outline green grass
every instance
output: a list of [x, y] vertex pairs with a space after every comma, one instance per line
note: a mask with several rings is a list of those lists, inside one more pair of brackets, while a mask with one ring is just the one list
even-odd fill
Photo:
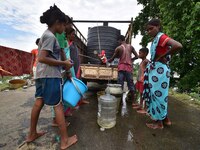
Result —
[[174, 91], [171, 89], [169, 91], [169, 96], [171, 96], [178, 100], [179, 100], [190, 105], [200, 108], [200, 100], [199, 95], [198, 97], [195, 93], [195, 96], [193, 96], [194, 94], [181, 93]]
[[8, 89], [9, 89], [9, 84], [7, 83], [2, 83], [4, 84], [0, 84], [0, 91], [2, 91]]
[[6, 82], [11, 79], [12, 79], [12, 76], [6, 76], [4, 77], [0, 77], [0, 82], [1, 80], [2, 84], [0, 84], [0, 91], [2, 91], [8, 89], [9, 89], [9, 84]]

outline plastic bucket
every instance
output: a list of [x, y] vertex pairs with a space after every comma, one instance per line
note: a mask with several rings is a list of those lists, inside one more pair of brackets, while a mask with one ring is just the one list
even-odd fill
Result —
[[63, 86], [63, 99], [66, 104], [72, 107], [75, 107], [81, 98], [81, 97], [88, 89], [86, 85], [80, 80], [76, 78], [72, 77], [73, 83], [71, 80], [67, 80]]

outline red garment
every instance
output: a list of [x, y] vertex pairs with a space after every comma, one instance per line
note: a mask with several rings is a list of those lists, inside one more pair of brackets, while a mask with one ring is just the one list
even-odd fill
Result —
[[69, 40], [71, 41], [68, 41], [68, 44], [69, 46], [73, 44], [73, 41]]
[[170, 39], [167, 35], [163, 34], [160, 38], [158, 44], [156, 48], [156, 55], [159, 56], [167, 52], [168, 48], [168, 46], [166, 46], [166, 44]]
[[122, 54], [120, 57], [118, 67], [118, 71], [125, 71], [132, 72], [133, 69], [132, 64], [131, 56], [132, 52], [131, 48], [129, 46], [125, 48], [125, 47], [124, 45], [120, 45], [122, 46], [122, 51], [123, 49]]
[[145, 82], [144, 81], [144, 74], [146, 67], [146, 66], [149, 61], [148, 59], [144, 59], [140, 64], [138, 74], [137, 81]]
[[76, 75], [76, 78], [80, 79], [81, 77], [81, 66], [80, 68], [79, 66], [78, 71]]
[[[3, 69], [12, 73], [12, 76], [19, 76], [25, 74], [30, 74], [32, 69], [31, 66], [32, 58], [32, 54], [27, 52], [22, 51], [15, 49], [10, 48], [2, 46], [0, 46], [0, 65]], [[2, 73], [3, 76], [7, 76], [9, 74]]]
[[136, 89], [140, 92], [138, 93], [142, 94], [144, 89], [143, 82], [139, 81], [137, 81], [135, 87], [136, 85]]
[[146, 64], [150, 61], [148, 59], [144, 59], [140, 64], [138, 74], [136, 85], [135, 85], [137, 90], [141, 93], [139, 94], [142, 94], [144, 89], [143, 83], [144, 81], [144, 73], [146, 68]]
[[106, 50], [102, 50], [100, 54], [98, 55], [100, 58], [103, 64], [104, 62], [104, 65], [107, 61], [107, 59], [105, 51]]
[[36, 67], [38, 58], [37, 59], [38, 53], [38, 49], [33, 49], [31, 52], [31, 53], [33, 56], [33, 66]]

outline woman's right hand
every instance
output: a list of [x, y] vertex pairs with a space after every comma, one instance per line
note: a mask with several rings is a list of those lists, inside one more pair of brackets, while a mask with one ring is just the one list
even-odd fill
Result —
[[63, 61], [65, 62], [65, 70], [69, 70], [73, 65], [73, 62], [72, 64], [70, 60]]

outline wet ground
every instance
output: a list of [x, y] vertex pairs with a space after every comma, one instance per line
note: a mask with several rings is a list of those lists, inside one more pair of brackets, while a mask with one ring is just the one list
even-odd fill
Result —
[[[93, 85], [89, 85], [90, 90], [86, 95], [90, 104], [82, 106], [74, 112], [72, 117], [68, 117], [67, 120], [71, 123], [68, 129], [69, 135], [77, 134], [79, 140], [77, 144], [69, 148], [69, 150], [200, 150], [200, 109], [192, 107], [186, 104], [176, 100], [170, 97], [169, 102], [169, 116], [171, 119], [173, 124], [171, 127], [167, 127], [162, 130], [158, 130], [148, 129], [145, 125], [145, 123], [151, 120], [145, 115], [137, 114], [135, 110], [132, 109], [130, 105], [125, 102], [121, 105], [121, 109], [117, 116], [117, 123], [114, 128], [103, 131], [102, 132], [97, 124], [97, 99], [96, 92], [105, 88], [98, 85]], [[28, 133], [31, 109], [34, 102], [34, 87], [6, 92], [0, 92], [0, 149], [5, 150], [10, 150], [19, 149], [18, 147], [23, 141]], [[41, 112], [41, 113], [38, 125], [38, 129], [48, 131], [48, 133], [34, 142], [28, 145], [23, 145], [19, 150], [55, 150], [59, 149], [59, 143], [55, 139], [59, 129], [51, 127], [51, 113], [49, 107], [45, 106]]]

